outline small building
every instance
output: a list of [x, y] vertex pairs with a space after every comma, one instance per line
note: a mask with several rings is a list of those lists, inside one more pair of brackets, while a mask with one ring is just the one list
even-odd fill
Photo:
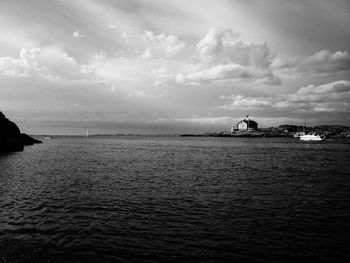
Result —
[[250, 119], [245, 119], [239, 122], [235, 125], [232, 126], [231, 132], [238, 131], [256, 131], [258, 128], [258, 123]]

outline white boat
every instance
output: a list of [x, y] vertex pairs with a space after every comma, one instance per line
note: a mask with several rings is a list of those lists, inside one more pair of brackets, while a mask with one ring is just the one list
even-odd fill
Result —
[[307, 141], [321, 141], [325, 140], [325, 137], [321, 135], [318, 135], [314, 133], [310, 133], [308, 134], [299, 136], [300, 140]]

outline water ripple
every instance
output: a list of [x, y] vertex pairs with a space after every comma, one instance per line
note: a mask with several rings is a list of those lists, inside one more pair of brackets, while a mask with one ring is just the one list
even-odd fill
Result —
[[350, 186], [350, 143], [346, 141], [335, 141], [318, 144], [303, 144], [291, 139], [260, 139], [200, 138], [165, 138], [140, 137], [136, 138], [58, 138], [34, 147], [28, 147], [22, 152], [0, 156], [0, 259], [4, 262], [166, 262], [180, 262], [187, 260], [194, 262], [222, 262], [245, 261], [266, 262], [349, 261], [346, 244], [350, 230], [350, 206], [348, 201]]

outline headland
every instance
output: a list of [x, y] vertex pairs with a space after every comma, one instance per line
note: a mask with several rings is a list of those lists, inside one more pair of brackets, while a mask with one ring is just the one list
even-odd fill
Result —
[[21, 132], [17, 125], [13, 122], [6, 118], [4, 114], [0, 111], [0, 153], [4, 153], [16, 151], [22, 151], [24, 148], [24, 146], [32, 145], [37, 143], [41, 143], [41, 141], [37, 140], [26, 134]]

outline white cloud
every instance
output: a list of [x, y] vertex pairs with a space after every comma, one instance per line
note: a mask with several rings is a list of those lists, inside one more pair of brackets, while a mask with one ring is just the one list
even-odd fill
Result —
[[171, 58], [176, 56], [186, 48], [186, 44], [184, 41], [180, 40], [178, 36], [172, 35], [159, 34], [159, 35], [154, 34], [152, 31], [145, 31], [142, 37], [146, 42], [147, 49], [145, 50], [147, 51], [157, 55], [157, 57], [164, 57]]
[[212, 28], [207, 33], [205, 37], [197, 43], [196, 56], [196, 62], [183, 67], [176, 77], [176, 82], [181, 83], [197, 84], [217, 80], [240, 80], [244, 79], [251, 80], [265, 80], [271, 83], [279, 83], [278, 78], [273, 75], [269, 68], [273, 58], [266, 43], [259, 43], [245, 42], [239, 38], [239, 35], [230, 29], [224, 29]]
[[293, 94], [289, 94], [281, 98], [284, 104], [278, 105], [275, 106], [279, 107], [283, 107], [296, 108], [303, 111], [320, 112], [346, 112], [350, 111], [350, 81], [343, 80], [341, 81], [337, 81], [318, 86], [312, 85], [305, 87], [300, 88], [297, 92]]
[[72, 35], [74, 38], [82, 38], [85, 36], [78, 31], [80, 30], [77, 30], [73, 32]]
[[244, 107], [248, 109], [264, 109], [271, 108], [283, 110], [292, 110], [306, 112], [350, 112], [350, 81], [342, 80], [317, 86], [315, 85], [310, 85], [299, 89], [294, 93], [282, 95], [275, 97], [245, 97], [240, 95], [222, 96], [219, 98], [230, 102], [219, 107], [228, 110], [232, 110]]
[[42, 49], [38, 48], [27, 49], [25, 48], [21, 49], [19, 58], [5, 57], [0, 58], [0, 74], [13, 77], [24, 77], [33, 76], [56, 79], [58, 78], [69, 79], [76, 79], [80, 77], [80, 67], [74, 58], [69, 56], [68, 54], [59, 48], [52, 47]]
[[345, 50], [344, 52], [338, 51], [332, 54], [329, 50], [322, 50], [307, 58], [303, 61], [300, 66], [302, 70], [305, 70], [320, 73], [335, 72], [339, 72], [343, 71], [350, 70], [350, 56]]
[[17, 59], [10, 57], [3, 57], [1, 58], [0, 59], [0, 74], [2, 75], [14, 77], [18, 76], [19, 77], [23, 77], [28, 75], [27, 69], [29, 71], [29, 67], [25, 61], [21, 59]]

